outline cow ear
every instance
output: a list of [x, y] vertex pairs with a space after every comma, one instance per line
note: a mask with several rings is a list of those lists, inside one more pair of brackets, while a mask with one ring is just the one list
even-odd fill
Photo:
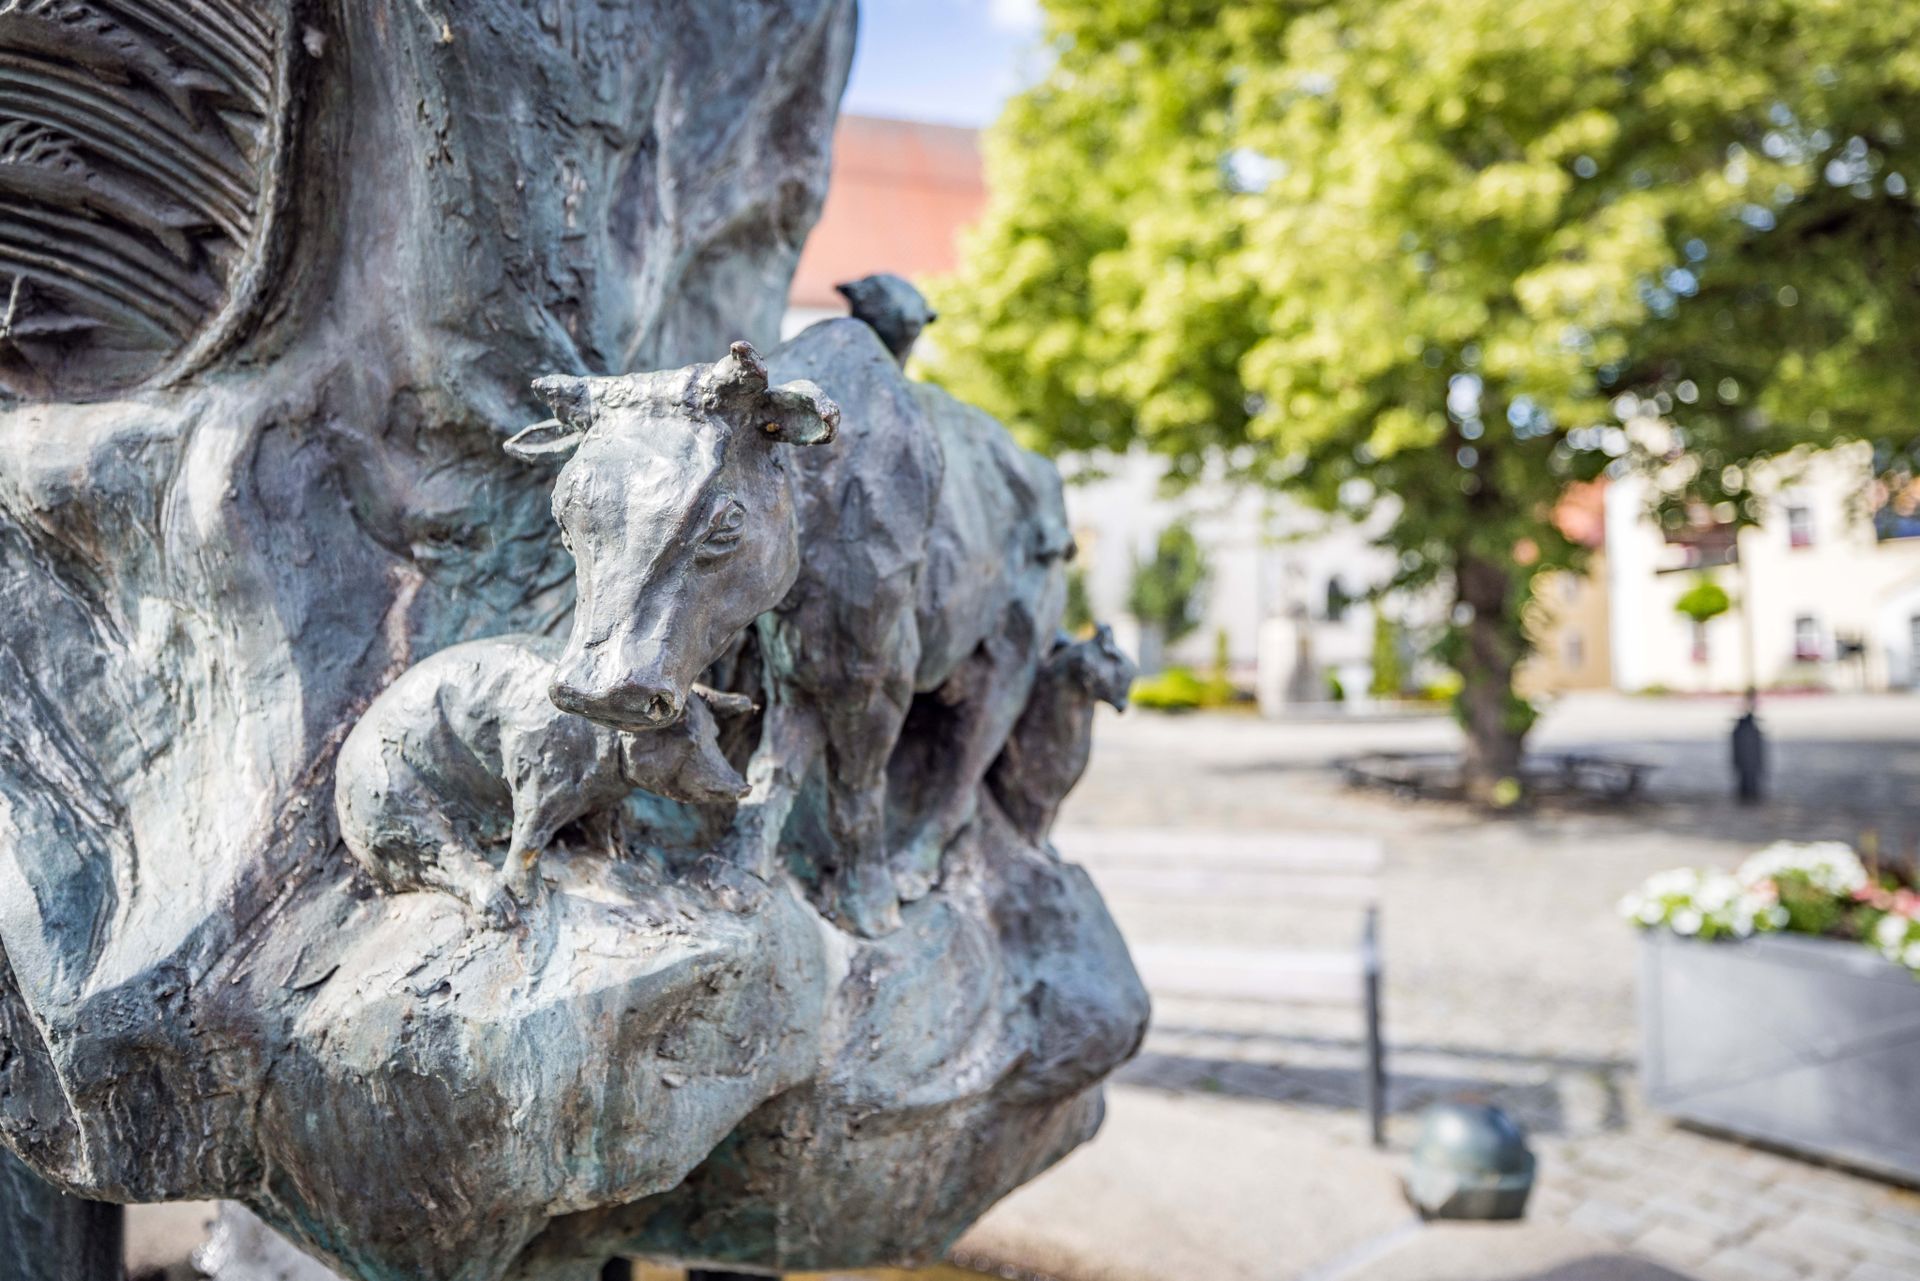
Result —
[[841, 415], [839, 407], [814, 383], [800, 379], [772, 389], [750, 411], [758, 415], [757, 426], [767, 439], [781, 443], [801, 445], [817, 445], [829, 443], [836, 437]]
[[521, 462], [534, 463], [564, 462], [575, 452], [586, 433], [583, 429], [568, 426], [557, 419], [549, 419], [526, 428], [503, 443], [504, 451]]
[[802, 380], [771, 388], [768, 367], [750, 342], [733, 342], [727, 356], [713, 366], [710, 384], [719, 404], [750, 422], [766, 439], [782, 443], [809, 445], [829, 443], [835, 437], [841, 410], [816, 384]]

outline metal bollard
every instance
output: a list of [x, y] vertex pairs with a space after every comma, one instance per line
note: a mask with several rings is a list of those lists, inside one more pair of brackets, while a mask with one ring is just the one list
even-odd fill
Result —
[[1369, 906], [1363, 927], [1362, 954], [1366, 1034], [1365, 1099], [1368, 1115], [1371, 1142], [1375, 1148], [1385, 1148], [1385, 1099], [1386, 1087], [1381, 1016], [1381, 961], [1378, 940], [1378, 908]]

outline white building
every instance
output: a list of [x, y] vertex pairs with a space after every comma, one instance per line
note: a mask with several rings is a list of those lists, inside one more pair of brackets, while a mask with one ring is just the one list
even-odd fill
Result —
[[1161, 661], [1206, 670], [1213, 664], [1218, 637], [1224, 636], [1232, 670], [1246, 683], [1259, 679], [1265, 703], [1319, 701], [1329, 696], [1331, 674], [1353, 698], [1363, 697], [1370, 683], [1375, 609], [1364, 597], [1392, 576], [1392, 554], [1374, 545], [1367, 531], [1266, 491], [1221, 483], [1202, 483], [1174, 496], [1161, 493], [1161, 461], [1139, 452], [1124, 457], [1066, 463], [1068, 509], [1093, 610], [1097, 618], [1113, 621], [1136, 652], [1153, 648], [1126, 611], [1134, 567], [1150, 557], [1163, 529], [1184, 518], [1192, 528], [1210, 570], [1201, 625], [1159, 657]]
[[[1607, 495], [1607, 562], [1615, 687], [1622, 689], [1729, 690], [1801, 686], [1840, 689], [1920, 688], [1920, 523], [1875, 510], [1868, 448], [1852, 446], [1773, 463], [1755, 485], [1767, 502], [1761, 526], [1740, 531], [1736, 544], [1723, 525], [1668, 539], [1648, 514], [1649, 486], [1640, 477], [1614, 482]], [[1731, 600], [1731, 609], [1700, 627], [1677, 611], [1675, 602], [1704, 578], [1717, 582]]]

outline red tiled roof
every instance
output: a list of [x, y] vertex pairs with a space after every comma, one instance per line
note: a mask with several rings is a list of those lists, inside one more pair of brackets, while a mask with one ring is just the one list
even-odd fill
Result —
[[987, 198], [976, 131], [959, 127], [844, 115], [836, 130], [829, 192], [820, 221], [805, 246], [789, 296], [790, 306], [839, 308], [844, 305], [833, 285], [878, 272], [892, 272], [916, 281], [951, 271], [956, 263], [956, 237], [961, 229], [978, 218]]

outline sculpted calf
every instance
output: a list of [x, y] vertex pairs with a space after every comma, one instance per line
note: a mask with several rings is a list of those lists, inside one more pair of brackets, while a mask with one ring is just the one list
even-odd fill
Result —
[[1045, 842], [1063, 801], [1084, 773], [1090, 758], [1094, 711], [1100, 701], [1124, 712], [1137, 668], [1115, 641], [1110, 627], [1103, 624], [1089, 637], [1075, 642], [1061, 637], [1038, 674], [1028, 704], [987, 777], [996, 800], [1018, 831], [1037, 844]]
[[[766, 714], [733, 838], [737, 858], [763, 874], [784, 851], [838, 922], [863, 934], [883, 933], [898, 922], [899, 888], [912, 898], [937, 881], [941, 849], [971, 814], [979, 783], [1018, 715], [1059, 614], [1068, 537], [1056, 472], [1014, 445], [1000, 425], [933, 389], [910, 384], [868, 326], [847, 319], [815, 325], [775, 355], [780, 367], [804, 379], [777, 386], [752, 346], [738, 342], [720, 363], [658, 374], [537, 381], [556, 416], [507, 443], [524, 460], [564, 460], [552, 507], [577, 566], [577, 614], [551, 693], [558, 706], [626, 730], [672, 725], [696, 680], [752, 627], [765, 687]], [[786, 823], [802, 793], [820, 791], [792, 832]], [[911, 716], [924, 727], [895, 761]], [[889, 868], [889, 828], [899, 849]]]
[[[458, 896], [500, 924], [537, 890], [536, 859], [562, 826], [615, 809], [636, 788], [690, 803], [734, 801], [745, 791], [745, 782], [719, 752], [713, 715], [698, 697], [672, 731], [626, 735], [556, 708], [547, 695], [560, 644], [543, 636], [515, 635], [454, 645], [414, 665], [380, 694], [347, 737], [338, 759], [335, 804], [343, 838], [352, 856], [389, 890], [436, 889]], [[496, 873], [489, 850], [502, 860]]]

